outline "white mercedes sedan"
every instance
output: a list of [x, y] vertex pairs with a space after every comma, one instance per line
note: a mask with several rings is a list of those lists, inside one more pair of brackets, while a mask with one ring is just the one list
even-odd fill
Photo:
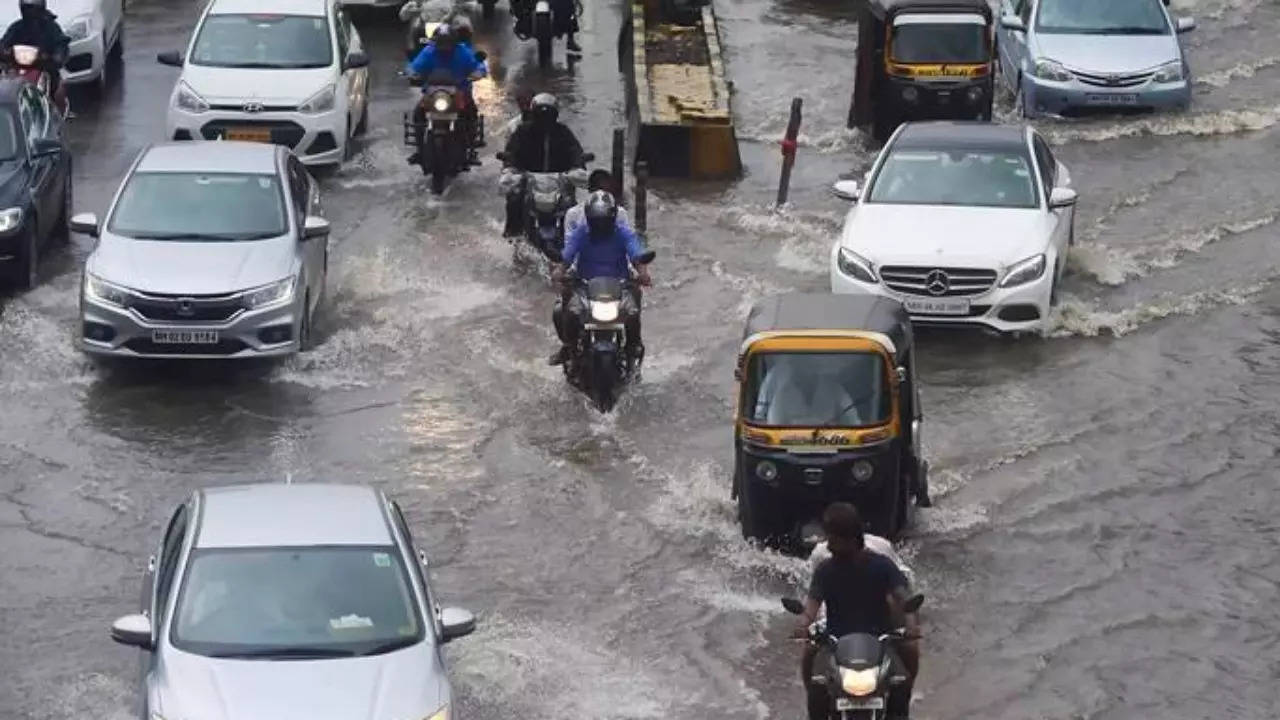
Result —
[[1002, 333], [1045, 332], [1074, 233], [1074, 214], [1077, 197], [1067, 166], [1056, 160], [1047, 142], [1032, 127], [970, 122], [904, 123], [889, 140], [866, 177], [865, 189], [849, 179], [835, 183], [835, 194], [856, 203], [847, 216], [841, 237], [831, 250], [830, 285], [835, 293], [873, 293], [901, 300], [916, 324], [978, 327]]

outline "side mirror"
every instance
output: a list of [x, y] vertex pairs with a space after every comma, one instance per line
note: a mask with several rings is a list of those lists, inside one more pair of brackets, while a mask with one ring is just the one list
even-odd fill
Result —
[[784, 609], [788, 612], [795, 615], [803, 615], [804, 611], [804, 605], [799, 599], [792, 597], [784, 597], [781, 601]]
[[582, 158], [585, 163], [589, 163], [594, 161], [596, 159], [596, 155], [593, 153], [587, 152], [583, 154]]
[[1051, 209], [1058, 209], [1070, 207], [1076, 204], [1078, 199], [1078, 195], [1076, 191], [1072, 189], [1064, 187], [1057, 187], [1052, 190], [1049, 202]]
[[499, 161], [504, 162], [508, 159], [504, 151], [498, 151], [495, 156]]
[[854, 202], [859, 201], [861, 189], [856, 181], [850, 180], [842, 180], [835, 182], [831, 190], [836, 197], [849, 201]]
[[1190, 17], [1179, 17], [1176, 21], [1176, 32], [1179, 34], [1186, 33], [1196, 29], [1197, 25], [1196, 20]]
[[152, 632], [151, 621], [147, 616], [140, 614], [130, 614], [117, 619], [111, 626], [110, 633], [112, 640], [121, 644], [140, 648], [146, 650], [152, 650]]
[[472, 613], [464, 609], [452, 607], [446, 607], [441, 611], [440, 618], [442, 629], [442, 641], [447, 642], [471, 634], [476, 629], [476, 619]]
[[645, 250], [640, 256], [636, 258], [635, 262], [640, 265], [647, 265], [653, 262], [656, 257], [656, 251], [652, 250]]
[[90, 237], [97, 238], [100, 232], [98, 219], [94, 213], [81, 213], [73, 216], [69, 221], [69, 226], [72, 232], [86, 235]]
[[38, 138], [33, 143], [31, 155], [33, 159], [56, 156], [60, 154], [63, 150], [62, 143], [56, 140], [45, 138]]
[[370, 63], [370, 59], [367, 54], [361, 51], [352, 51], [346, 57], [343, 64], [344, 70], [349, 70], [367, 67]]
[[326, 219], [315, 216], [307, 216], [304, 222], [303, 235], [303, 239], [310, 239], [325, 236], [330, 233], [330, 224]]
[[1000, 18], [1000, 25], [1007, 30], [1012, 31], [1025, 32], [1026, 26], [1020, 16], [1012, 15], [1005, 15]]
[[168, 51], [157, 54], [157, 61], [161, 64], [177, 67], [182, 67], [185, 61], [181, 53], [177, 51]]
[[907, 600], [903, 609], [905, 613], [916, 613], [924, 603], [924, 595], [920, 593], [916, 593]]

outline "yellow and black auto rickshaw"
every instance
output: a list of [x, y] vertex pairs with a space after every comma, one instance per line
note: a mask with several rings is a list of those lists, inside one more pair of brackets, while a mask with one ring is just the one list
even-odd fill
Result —
[[739, 388], [735, 436], [734, 494], [744, 537], [789, 547], [809, 542], [825, 509], [831, 502], [850, 501], [860, 510], [871, 532], [892, 539], [898, 536], [914, 515], [913, 504], [928, 505], [927, 464], [921, 457], [921, 410], [916, 380], [913, 332], [908, 314], [898, 301], [873, 295], [797, 294], [770, 297], [756, 304], [748, 317], [735, 372]]
[[899, 124], [909, 120], [948, 119], [991, 120], [992, 114], [996, 57], [994, 15], [986, 0], [857, 0], [859, 30], [855, 86], [847, 126], [864, 128], [879, 142], [885, 141]]

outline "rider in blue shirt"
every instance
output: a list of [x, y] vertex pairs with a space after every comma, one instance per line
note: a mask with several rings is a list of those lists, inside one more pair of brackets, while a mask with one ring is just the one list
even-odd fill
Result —
[[[618, 206], [612, 195], [604, 191], [595, 191], [585, 202], [586, 223], [575, 227], [567, 237], [562, 257], [563, 266], [576, 266], [578, 277], [585, 281], [600, 277], [615, 277], [625, 281], [630, 281], [633, 265], [639, 285], [650, 285], [651, 281], [647, 268], [638, 261], [645, 250], [639, 238], [629, 225], [618, 221]], [[567, 293], [556, 306], [552, 317], [563, 346], [549, 361], [555, 366], [571, 358], [580, 331], [584, 308], [577, 294]], [[641, 338], [639, 288], [628, 282], [622, 305], [626, 326], [628, 351], [638, 364], [643, 359], [644, 347]]]
[[[448, 70], [465, 100], [460, 116], [468, 127], [467, 137], [472, 137], [478, 114], [472, 93], [472, 81], [487, 76], [487, 68], [468, 45], [459, 44], [453, 30], [443, 23], [436, 31], [432, 39], [409, 64], [407, 69], [410, 74], [427, 79], [433, 71]], [[425, 119], [425, 110], [420, 102], [414, 111], [415, 130], [420, 148], [424, 131], [422, 124]], [[410, 164], [415, 164], [420, 160], [416, 151], [409, 159]]]

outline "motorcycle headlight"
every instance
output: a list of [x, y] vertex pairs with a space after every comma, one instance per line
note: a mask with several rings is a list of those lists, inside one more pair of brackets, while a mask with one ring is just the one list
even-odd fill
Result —
[[90, 36], [93, 31], [93, 19], [92, 15], [84, 15], [73, 19], [65, 26], [64, 33], [71, 42], [80, 41]]
[[616, 301], [593, 301], [591, 304], [591, 311], [592, 317], [595, 321], [608, 323], [613, 322], [617, 319], [619, 314], [620, 302]]
[[874, 271], [874, 265], [863, 257], [846, 248], [840, 248], [837, 255], [837, 265], [841, 272], [847, 276], [863, 282], [874, 284], [878, 283]]
[[1034, 67], [1034, 75], [1039, 78], [1052, 81], [1062, 82], [1069, 81], [1072, 77], [1071, 73], [1060, 63], [1054, 60], [1046, 58], [1040, 58], [1036, 60]]
[[19, 207], [14, 207], [0, 211], [0, 233], [5, 233], [21, 226], [23, 218], [23, 210]]
[[175, 101], [178, 108], [189, 112], [198, 113], [202, 113], [209, 110], [209, 105], [204, 99], [185, 83], [180, 82], [178, 87]]
[[328, 112], [334, 109], [336, 101], [335, 85], [331, 84], [322, 89], [298, 106], [298, 111], [305, 114], [318, 114]]
[[248, 309], [258, 309], [286, 303], [292, 300], [296, 283], [296, 277], [292, 276], [248, 292], [243, 297], [244, 303]]
[[855, 697], [860, 697], [869, 695], [875, 691], [878, 684], [879, 668], [875, 667], [862, 670], [853, 670], [846, 668], [840, 668], [841, 685], [845, 693]]
[[1015, 263], [999, 286], [1006, 288], [1014, 287], [1029, 283], [1038, 279], [1044, 274], [1048, 260], [1044, 254], [1040, 254]]
[[84, 292], [87, 297], [94, 299], [103, 303], [119, 307], [126, 307], [131, 294], [125, 289], [107, 282], [93, 275], [86, 273], [84, 277]]
[[430, 100], [430, 105], [433, 110], [438, 113], [446, 113], [453, 109], [453, 99], [451, 94], [441, 92], [433, 94]]
[[1164, 83], [1177, 82], [1184, 79], [1183, 64], [1181, 60], [1177, 60], [1165, 64], [1159, 67], [1156, 72], [1153, 80], [1158, 83]]
[[546, 192], [533, 191], [533, 196], [534, 204], [537, 209], [544, 211], [550, 211], [556, 209], [560, 199], [559, 193], [554, 191]]

